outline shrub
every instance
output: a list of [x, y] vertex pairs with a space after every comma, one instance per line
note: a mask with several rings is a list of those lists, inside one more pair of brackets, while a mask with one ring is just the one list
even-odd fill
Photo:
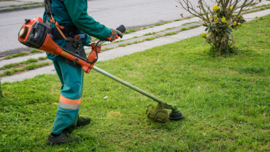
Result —
[[[212, 6], [208, 4], [203, 0], [198, 0], [198, 4], [196, 9], [193, 4], [188, 0], [176, 0], [181, 6], [183, 8], [193, 15], [202, 19], [204, 23], [203, 25], [206, 26], [205, 31], [208, 33], [202, 33], [202, 37], [205, 38], [206, 42], [211, 45], [211, 51], [216, 54], [233, 53], [237, 49], [234, 42], [233, 37], [232, 30], [243, 26], [243, 24], [245, 21], [242, 15], [243, 11], [248, 11], [249, 9], [256, 0], [244, 0], [244, 2], [237, 0], [215, 0], [216, 4]], [[236, 10], [238, 7], [240, 11], [236, 12]], [[247, 7], [248, 9], [243, 9]]]

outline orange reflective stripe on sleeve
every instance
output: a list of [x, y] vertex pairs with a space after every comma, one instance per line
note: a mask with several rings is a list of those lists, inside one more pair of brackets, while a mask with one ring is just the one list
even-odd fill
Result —
[[79, 99], [69, 99], [65, 97], [64, 98], [61, 94], [60, 96], [60, 101], [67, 104], [73, 105], [77, 105], [81, 103], [81, 98]]

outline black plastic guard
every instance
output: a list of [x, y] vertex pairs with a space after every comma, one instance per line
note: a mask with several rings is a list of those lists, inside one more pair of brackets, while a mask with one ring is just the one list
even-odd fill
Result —
[[30, 33], [26, 41], [24, 42], [20, 42], [30, 47], [36, 48], [40, 48], [40, 47], [43, 43], [46, 37], [47, 33], [47, 31], [48, 27], [42, 23], [41, 23], [37, 21], [33, 24], [33, 25], [31, 29]]

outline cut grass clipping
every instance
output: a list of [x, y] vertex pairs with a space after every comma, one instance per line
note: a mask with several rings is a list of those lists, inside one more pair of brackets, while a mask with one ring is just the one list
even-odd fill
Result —
[[96, 66], [154, 95], [163, 100], [180, 108], [185, 118], [181, 121], [169, 121], [163, 125], [149, 120], [145, 114], [145, 110], [152, 100], [92, 70], [89, 75], [85, 73], [83, 94], [80, 111], [80, 115], [89, 115], [92, 119], [91, 124], [75, 129], [72, 135], [78, 135], [82, 138], [80, 141], [58, 146], [47, 146], [46, 142], [51, 131], [58, 105], [61, 84], [57, 75], [40, 75], [32, 79], [11, 83], [2, 83], [2, 89], [4, 98], [0, 103], [0, 129], [1, 133], [0, 140], [1, 151], [105, 151], [139, 151], [143, 152], [164, 151], [172, 152], [181, 151], [270, 151], [270, 123], [269, 119], [270, 109], [270, 77], [270, 49], [270, 21], [269, 15], [261, 20], [257, 19], [251, 22], [244, 23], [244, 27], [232, 32], [239, 48], [238, 54], [224, 57], [220, 56], [215, 58], [209, 56], [209, 45], [203, 45], [205, 40], [200, 36], [194, 37], [181, 41], [163, 46], [156, 47], [145, 51], [107, 61], [97, 62]]

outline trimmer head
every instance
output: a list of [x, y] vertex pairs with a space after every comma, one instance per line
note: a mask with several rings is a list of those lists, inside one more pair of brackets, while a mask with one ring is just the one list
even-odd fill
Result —
[[148, 118], [153, 120], [154, 121], [164, 123], [166, 123], [169, 117], [170, 120], [179, 120], [184, 117], [183, 116], [181, 112], [177, 110], [172, 110], [172, 113], [171, 111], [169, 115], [168, 113], [164, 108], [166, 105], [163, 103], [158, 103], [158, 104], [156, 107], [154, 104], [150, 104], [147, 109], [146, 112]]
[[174, 120], [177, 121], [183, 118], [183, 114], [179, 111], [172, 111], [171, 113], [170, 111], [169, 118], [170, 120]]

